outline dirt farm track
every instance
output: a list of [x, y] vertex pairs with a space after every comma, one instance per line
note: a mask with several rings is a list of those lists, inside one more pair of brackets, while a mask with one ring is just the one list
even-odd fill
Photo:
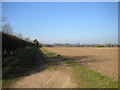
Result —
[[98, 72], [111, 78], [115, 80], [118, 80], [118, 48], [110, 48], [102, 47], [104, 48], [99, 47], [101, 48], [91, 47], [91, 48], [86, 47], [80, 48], [82, 47], [46, 47], [48, 48], [44, 48], [52, 52], [60, 54], [66, 57], [76, 61], [78, 63], [89, 69], [94, 70], [92, 71]]

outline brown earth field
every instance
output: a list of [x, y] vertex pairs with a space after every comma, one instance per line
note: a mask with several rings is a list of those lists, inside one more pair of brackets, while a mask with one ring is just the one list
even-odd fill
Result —
[[71, 59], [83, 66], [96, 72], [98, 72], [115, 80], [118, 80], [118, 48], [112, 47], [113, 48], [109, 47], [98, 47], [100, 48], [94, 47], [47, 47], [44, 49], [48, 49], [46, 50], [59, 54], [63, 56]]

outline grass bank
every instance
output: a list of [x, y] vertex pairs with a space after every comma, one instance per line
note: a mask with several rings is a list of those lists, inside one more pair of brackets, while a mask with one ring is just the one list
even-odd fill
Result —
[[39, 48], [35, 47], [28, 47], [26, 48], [22, 48], [20, 52], [15, 55], [6, 57], [7, 58], [3, 58], [2, 67], [3, 67], [2, 70], [3, 71], [2, 74], [2, 84], [3, 88], [5, 88], [11, 86], [12, 82], [16, 83], [15, 82], [19, 79], [24, 76], [29, 75], [29, 73], [30, 73], [34, 70], [36, 69], [38, 63], [37, 61], [38, 55], [41, 55], [42, 58], [42, 54], [40, 54], [39, 50], [40, 52]]
[[74, 72], [74, 79], [76, 82], [78, 86], [78, 89], [81, 85], [85, 88], [118, 88], [118, 82], [113, 80], [112, 79], [101, 74], [97, 72], [95, 72], [86, 68], [82, 66], [77, 63], [74, 62], [74, 61], [64, 57], [58, 54], [48, 51], [44, 48], [42, 48], [45, 53], [50, 56], [61, 60], [63, 62], [67, 64], [71, 67], [72, 67], [72, 68]]

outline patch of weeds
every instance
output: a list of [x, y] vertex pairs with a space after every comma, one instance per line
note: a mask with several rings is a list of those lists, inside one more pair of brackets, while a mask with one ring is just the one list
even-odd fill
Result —
[[6, 88], [12, 85], [10, 84], [15, 80], [9, 79], [4, 79], [6, 80], [2, 80], [2, 84], [3, 84], [2, 88]]
[[72, 63], [74, 61], [72, 60], [71, 60], [62, 56], [59, 54], [54, 53], [47, 50], [43, 48], [43, 51], [48, 55], [51, 57], [59, 59], [62, 61], [66, 62], [67, 63]]
[[69, 64], [70, 63], [74, 62], [74, 61], [64, 57], [58, 54], [53, 53], [56, 55], [56, 59], [57, 58], [64, 62]]
[[50, 63], [52, 62], [51, 59], [45, 59], [45, 62], [49, 64]]
[[58, 70], [57, 69], [57, 67], [55, 66], [51, 66], [50, 65], [49, 70], [54, 71]]
[[8, 88], [9, 87], [10, 88], [12, 84], [13, 84], [20, 80], [21, 79], [25, 78], [23, 77], [15, 79], [3, 79], [2, 82], [2, 88]]

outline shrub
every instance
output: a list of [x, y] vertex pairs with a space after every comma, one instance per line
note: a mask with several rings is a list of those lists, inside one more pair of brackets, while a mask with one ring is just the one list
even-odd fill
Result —
[[98, 45], [95, 47], [105, 47], [102, 45]]

